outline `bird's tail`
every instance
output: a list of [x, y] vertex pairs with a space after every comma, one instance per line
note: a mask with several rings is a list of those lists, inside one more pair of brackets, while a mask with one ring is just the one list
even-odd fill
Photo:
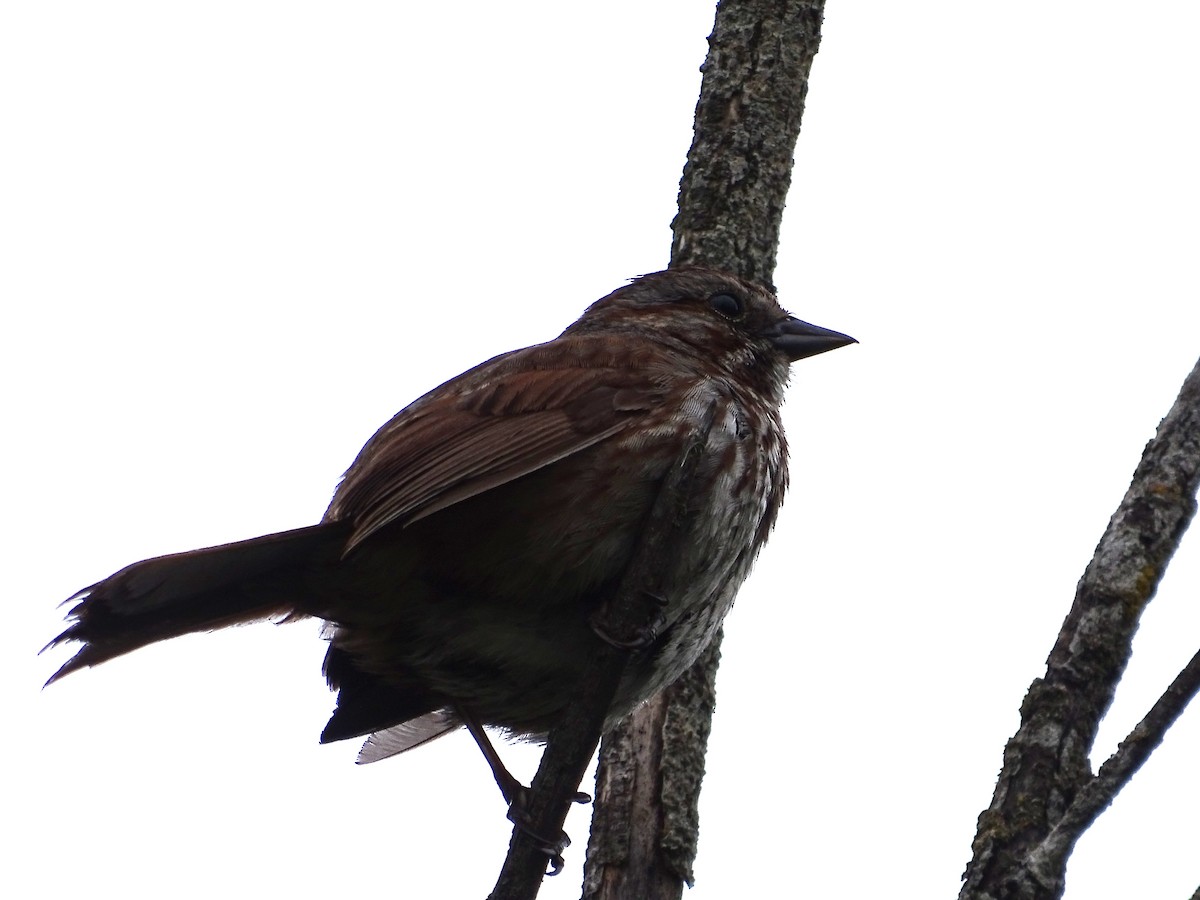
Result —
[[48, 681], [47, 685], [76, 670], [98, 664], [152, 643], [189, 633], [295, 614], [307, 576], [339, 560], [349, 530], [344, 523], [331, 522], [239, 542], [146, 560], [127, 567], [69, 599], [77, 602], [69, 614], [71, 625], [48, 644], [48, 648], [71, 640], [83, 645]]

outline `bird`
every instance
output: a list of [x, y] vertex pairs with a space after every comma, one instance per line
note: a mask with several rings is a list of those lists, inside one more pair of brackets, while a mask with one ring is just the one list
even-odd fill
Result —
[[661, 612], [651, 633], [633, 648], [604, 727], [611, 726], [683, 672], [713, 638], [774, 524], [788, 483], [787, 448], [780, 412], [791, 363], [856, 341], [788, 315], [769, 288], [712, 268], [685, 266], [639, 276], [591, 305], [556, 339], [496, 356], [435, 388], [400, 411], [368, 441], [339, 482], [319, 524], [134, 563], [69, 598], [68, 626], [46, 646], [74, 643], [78, 649], [46, 683], [168, 638], [256, 621], [318, 619], [329, 644], [322, 669], [337, 703], [320, 742], [366, 738], [357, 761], [370, 763], [411, 749], [464, 726], [475, 736], [509, 804], [524, 791], [489, 744], [484, 727], [493, 726], [514, 737], [541, 741], [574, 696], [589, 651], [607, 637], [594, 627], [594, 616], [613, 595], [636, 550], [656, 494], [708, 416], [676, 553], [662, 574]]

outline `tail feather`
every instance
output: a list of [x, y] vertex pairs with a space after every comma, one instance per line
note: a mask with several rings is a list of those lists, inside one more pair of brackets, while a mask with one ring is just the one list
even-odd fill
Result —
[[362, 747], [356, 759], [356, 764], [369, 764], [416, 748], [463, 726], [461, 720], [449, 710], [443, 709], [431, 712], [419, 717], [371, 734]]
[[448, 702], [435, 696], [415, 678], [406, 684], [384, 680], [361, 669], [352, 655], [334, 643], [328, 650], [323, 669], [330, 687], [338, 691], [337, 707], [321, 734], [321, 744], [369, 735], [433, 713]]
[[339, 558], [349, 532], [345, 523], [328, 523], [210, 548], [155, 558], [133, 564], [67, 600], [78, 601], [69, 614], [72, 623], [44, 649], [74, 640], [84, 645], [47, 681], [47, 685], [81, 668], [93, 666], [155, 642], [199, 631], [209, 631], [231, 625], [295, 614], [305, 573], [326, 562], [331, 564]]

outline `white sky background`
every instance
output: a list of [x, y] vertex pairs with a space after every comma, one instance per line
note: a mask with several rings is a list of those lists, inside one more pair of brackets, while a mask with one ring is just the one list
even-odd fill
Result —
[[[484, 897], [494, 882], [510, 832], [488, 770], [464, 733], [380, 765], [355, 767], [356, 744], [316, 744], [333, 702], [318, 674], [324, 647], [313, 624], [250, 627], [163, 644], [39, 690], [67, 651], [33, 655], [61, 626], [60, 599], [137, 559], [314, 523], [360, 444], [397, 409], [446, 378], [499, 352], [550, 338], [624, 278], [663, 267], [713, 8], [704, 2], [330, 4], [239, 2], [6, 4], [0, 12], [0, 197], [6, 576], [4, 884], [29, 897]], [[858, 336], [862, 345], [798, 364], [786, 409], [794, 487], [776, 532], [730, 618], [703, 804], [696, 900], [742, 896], [953, 896], [1028, 683], [1039, 674], [1084, 567], [1148, 440], [1200, 350], [1196, 8], [1182, 3], [1049, 2], [1022, 9], [959, 0], [924, 4], [831, 0], [808, 100], [776, 277], [782, 302], [802, 318]], [[1200, 793], [1200, 709], [1191, 709], [1075, 853], [1067, 898], [1186, 897], [1200, 881], [1195, 812]], [[1190, 534], [1144, 619], [1131, 668], [1101, 737], [1106, 756], [1200, 645], [1200, 543]], [[570, 869], [543, 889], [545, 899], [577, 897], [589, 812], [572, 814]], [[537, 754], [511, 746], [503, 754], [527, 777]]]

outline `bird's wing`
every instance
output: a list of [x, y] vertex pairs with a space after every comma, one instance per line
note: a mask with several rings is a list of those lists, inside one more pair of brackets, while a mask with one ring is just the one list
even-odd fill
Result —
[[413, 522], [577, 453], [626, 429], [664, 400], [665, 389], [630, 358], [613, 359], [611, 351], [589, 339], [563, 339], [501, 356], [445, 384], [400, 412], [371, 439], [347, 472], [334, 497], [326, 519], [349, 520], [355, 524], [346, 553], [388, 524]]

